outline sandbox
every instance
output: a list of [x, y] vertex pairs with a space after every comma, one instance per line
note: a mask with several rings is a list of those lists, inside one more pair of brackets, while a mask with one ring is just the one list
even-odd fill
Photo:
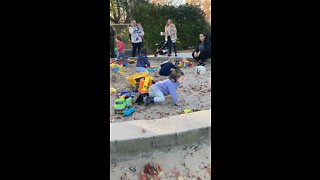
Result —
[[[184, 80], [178, 90], [178, 96], [180, 100], [182, 100], [179, 107], [173, 105], [172, 101], [170, 96], [167, 96], [165, 102], [161, 104], [153, 104], [148, 106], [140, 105], [133, 105], [136, 110], [131, 116], [125, 116], [121, 114], [115, 114], [113, 106], [114, 101], [117, 97], [116, 94], [110, 94], [110, 122], [120, 122], [136, 120], [140, 120], [142, 119], [147, 120], [165, 118], [181, 114], [185, 109], [189, 109], [194, 112], [211, 109], [211, 62], [206, 63], [206, 72], [202, 75], [198, 75], [196, 71], [196, 62], [192, 60], [193, 66], [191, 67], [185, 67], [181, 69], [185, 74]], [[117, 88], [117, 92], [126, 91], [132, 91], [129, 82], [124, 78], [137, 72], [135, 70], [136, 63], [133, 64], [129, 64], [129, 66], [122, 68], [123, 73], [122, 77], [119, 75], [116, 82], [110, 82], [111, 87]], [[149, 58], [151, 66], [159, 66], [167, 58]], [[151, 74], [156, 82], [164, 80], [168, 78], [163, 76], [155, 77], [152, 72]]]

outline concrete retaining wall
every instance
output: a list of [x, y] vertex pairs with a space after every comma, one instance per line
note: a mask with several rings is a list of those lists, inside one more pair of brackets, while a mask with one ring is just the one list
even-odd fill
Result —
[[110, 126], [111, 133], [110, 140], [110, 156], [112, 161], [117, 161], [127, 159], [124, 157], [134, 156], [143, 152], [149, 152], [164, 147], [173, 146], [195, 142], [206, 139], [211, 139], [211, 110], [207, 110], [186, 114], [161, 119], [151, 120], [140, 120], [117, 123], [111, 123]]

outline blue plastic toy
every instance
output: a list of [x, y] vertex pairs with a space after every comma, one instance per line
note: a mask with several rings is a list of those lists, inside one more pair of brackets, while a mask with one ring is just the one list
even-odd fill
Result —
[[131, 115], [135, 112], [135, 108], [133, 107], [129, 108], [128, 108], [124, 111], [123, 115], [125, 116], [130, 116]]
[[128, 93], [131, 93], [127, 91], [123, 91], [120, 93], [120, 97], [121, 96]]
[[155, 72], [155, 68], [148, 68], [148, 70], [147, 68], [148, 72]]
[[117, 72], [121, 69], [118, 67], [114, 67], [113, 70]]
[[135, 98], [133, 97], [135, 97], [135, 93], [130, 92], [126, 91], [122, 91], [120, 94], [120, 96], [126, 95], [124, 96], [129, 97]]

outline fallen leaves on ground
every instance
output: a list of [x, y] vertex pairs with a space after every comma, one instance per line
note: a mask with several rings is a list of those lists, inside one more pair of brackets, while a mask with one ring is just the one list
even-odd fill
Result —
[[181, 176], [177, 176], [176, 179], [177, 180], [183, 180], [185, 179]]
[[124, 173], [124, 175], [120, 177], [120, 180], [129, 180], [131, 179], [127, 177], [126, 173]]
[[116, 167], [116, 163], [110, 163], [110, 169], [114, 169]]
[[149, 163], [145, 165], [144, 168], [143, 172], [141, 172], [139, 176], [139, 180], [148, 180], [152, 179], [155, 180], [159, 180], [159, 176], [160, 177], [164, 176], [163, 170], [161, 169], [160, 165], [152, 165]]

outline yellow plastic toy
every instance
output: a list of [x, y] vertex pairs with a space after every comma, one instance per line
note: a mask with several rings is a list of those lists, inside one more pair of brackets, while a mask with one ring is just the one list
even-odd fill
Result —
[[117, 68], [119, 68], [121, 70], [123, 66], [121, 65], [120, 65], [113, 63], [114, 64], [110, 64], [110, 69]]
[[144, 72], [140, 73], [136, 73], [128, 77], [126, 77], [126, 78], [132, 87], [132, 88], [136, 88], [137, 83], [137, 81], [138, 83], [141, 78], [145, 78], [145, 77], [149, 76], [149, 72]]
[[148, 93], [148, 89], [152, 84], [153, 78], [152, 76], [149, 76], [145, 77], [145, 79], [141, 79], [140, 82], [138, 91], [142, 94]]
[[123, 65], [121, 64], [122, 65], [114, 64], [110, 64], [110, 70], [113, 70], [118, 73], [122, 75], [125, 74], [122, 70], [121, 72]]
[[178, 64], [178, 67], [181, 68], [185, 65], [184, 64], [183, 60], [180, 60]]
[[135, 63], [136, 61], [133, 59], [128, 59], [128, 63], [131, 64]]
[[110, 92], [111, 94], [116, 92], [117, 90], [116, 89], [111, 87], [110, 90]]

